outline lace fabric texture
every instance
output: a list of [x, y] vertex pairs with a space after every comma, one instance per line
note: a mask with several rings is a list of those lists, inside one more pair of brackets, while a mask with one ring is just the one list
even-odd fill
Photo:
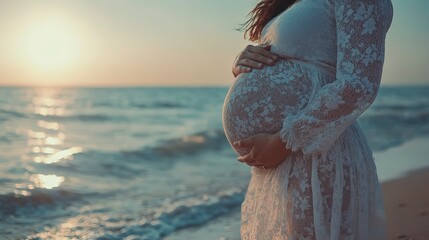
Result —
[[[321, 77], [316, 67], [300, 68], [292, 67], [287, 71], [266, 70], [250, 75], [239, 76], [235, 84], [230, 90], [225, 101], [223, 118], [226, 135], [230, 141], [261, 132], [272, 126], [270, 131], [279, 131], [286, 148], [292, 149], [295, 153], [287, 157], [281, 165], [274, 169], [251, 168], [252, 176], [242, 208], [242, 218], [241, 235], [242, 239], [334, 240], [339, 239], [379, 240], [386, 239], [383, 204], [372, 152], [356, 120], [372, 103], [377, 95], [383, 67], [385, 38], [392, 19], [392, 6], [390, 0], [300, 0], [264, 27], [262, 41], [273, 44], [272, 51], [286, 58], [301, 59], [308, 62], [322, 63], [335, 69], [333, 77]], [[264, 76], [264, 83], [246, 81], [253, 77]], [[307, 76], [304, 82], [310, 79], [311, 88], [302, 87], [302, 75]], [[282, 73], [284, 86], [267, 87], [273, 82], [282, 81]], [[285, 96], [283, 104], [276, 103], [275, 96]], [[234, 149], [241, 155], [249, 149]]]
[[[225, 100], [223, 115], [223, 121], [225, 132], [230, 143], [262, 132], [276, 133], [282, 129], [282, 123], [286, 116], [297, 114], [299, 110], [304, 108], [320, 88], [323, 83], [333, 82], [335, 75], [327, 70], [322, 70], [312, 65], [299, 60], [283, 59], [279, 59], [274, 66], [266, 67], [260, 70], [254, 69], [252, 72], [239, 75], [230, 89]], [[233, 146], [234, 150], [240, 155], [246, 155], [250, 150], [250, 148], [238, 148]]]

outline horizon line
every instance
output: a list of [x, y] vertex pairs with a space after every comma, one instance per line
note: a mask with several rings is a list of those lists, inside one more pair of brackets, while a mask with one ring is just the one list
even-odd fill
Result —
[[[67, 88], [95, 88], [93, 89], [100, 88], [104, 89], [117, 88], [124, 88], [122, 89], [131, 88], [221, 88], [228, 87], [232, 86], [232, 81], [231, 84], [204, 84], [200, 85], [196, 84], [184, 84], [178, 85], [174, 84], [168, 85], [154, 85], [150, 84], [146, 85], [104, 85], [72, 85], [58, 86], [52, 85], [52, 86], [22, 85], [0, 85], [0, 88]], [[425, 83], [399, 83], [381, 84], [380, 87], [429, 87], [429, 82]]]

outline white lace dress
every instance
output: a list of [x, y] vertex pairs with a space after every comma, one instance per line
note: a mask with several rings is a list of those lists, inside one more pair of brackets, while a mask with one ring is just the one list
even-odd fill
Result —
[[[305, 239], [332, 240], [342, 239], [379, 240], [386, 239], [384, 209], [373, 156], [365, 137], [356, 120], [371, 104], [377, 95], [383, 67], [385, 38], [392, 19], [392, 6], [390, 0], [298, 0], [295, 4], [272, 20], [264, 27], [260, 41], [272, 43], [272, 51], [283, 57], [275, 65], [239, 75], [232, 85], [226, 97], [222, 114], [225, 133], [230, 142], [261, 132], [280, 132], [282, 140], [288, 148], [295, 152], [276, 168], [267, 170], [251, 167], [252, 174], [245, 200], [242, 205], [242, 218], [241, 235], [242, 239], [272, 240], [277, 239], [301, 240]], [[250, 149], [236, 149], [237, 154], [246, 154]]]

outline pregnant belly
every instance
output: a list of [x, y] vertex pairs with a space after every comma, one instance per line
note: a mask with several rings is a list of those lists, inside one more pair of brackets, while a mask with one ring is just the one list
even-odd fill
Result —
[[[253, 69], [252, 72], [239, 74], [228, 91], [223, 105], [222, 116], [223, 125], [226, 136], [230, 144], [237, 140], [251, 136], [258, 133], [275, 133], [281, 130], [284, 118], [290, 114], [295, 114], [301, 109], [305, 107], [311, 98], [318, 89], [321, 83], [316, 74], [312, 74], [311, 68], [304, 67], [298, 63], [283, 59], [279, 59], [274, 66], [267, 66], [262, 69]], [[238, 155], [243, 155], [249, 152], [251, 148], [236, 148], [231, 145]]]

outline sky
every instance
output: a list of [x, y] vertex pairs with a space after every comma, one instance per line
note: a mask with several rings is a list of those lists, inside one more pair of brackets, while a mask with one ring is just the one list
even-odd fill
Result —
[[[258, 0], [124, 0], [46, 0], [42, 1], [22, 0], [5, 0], [0, 2], [0, 86], [97, 86], [101, 87], [170, 85], [179, 86], [229, 86], [233, 80], [231, 69], [234, 58], [249, 42], [243, 39], [243, 33], [234, 30], [247, 19], [247, 14]], [[386, 57], [382, 81], [383, 85], [429, 84], [429, 0], [392, 0], [394, 7], [394, 18], [386, 40]]]

